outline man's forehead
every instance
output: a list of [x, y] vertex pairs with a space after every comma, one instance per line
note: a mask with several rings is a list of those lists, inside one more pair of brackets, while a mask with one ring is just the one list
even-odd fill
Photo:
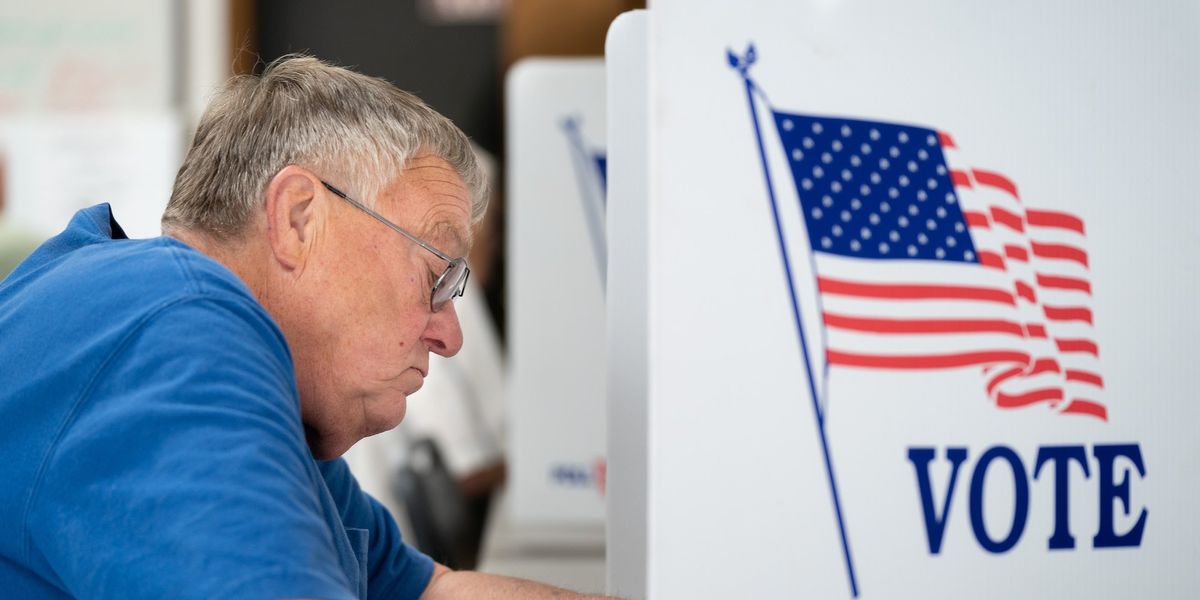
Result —
[[416, 200], [422, 205], [417, 216], [417, 234], [443, 252], [454, 257], [464, 256], [469, 252], [472, 242], [470, 194], [461, 177], [444, 159], [430, 155], [419, 155], [408, 162], [399, 179], [401, 194], [401, 202]]
[[437, 219], [430, 226], [425, 228], [422, 234], [441, 251], [453, 258], [465, 257], [469, 253], [473, 241], [470, 227], [465, 228], [461, 225], [446, 219]]

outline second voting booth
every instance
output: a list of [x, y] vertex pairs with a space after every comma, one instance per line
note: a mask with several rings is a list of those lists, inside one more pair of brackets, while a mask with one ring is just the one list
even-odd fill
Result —
[[607, 268], [607, 244], [605, 228], [605, 141], [604, 64], [600, 59], [526, 59], [516, 65], [508, 77], [509, 189], [508, 275], [510, 279], [511, 395], [510, 477], [511, 514], [516, 526], [592, 531], [602, 544], [605, 471], [605, 279]]

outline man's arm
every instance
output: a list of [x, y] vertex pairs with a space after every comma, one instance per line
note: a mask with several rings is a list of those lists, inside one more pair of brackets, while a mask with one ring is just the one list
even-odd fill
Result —
[[618, 600], [612, 597], [581, 594], [531, 581], [497, 575], [466, 571], [453, 571], [440, 564], [436, 564], [433, 576], [419, 600], [433, 600], [483, 598], [499, 600], [515, 599], [530, 600], [552, 599], [571, 600]]

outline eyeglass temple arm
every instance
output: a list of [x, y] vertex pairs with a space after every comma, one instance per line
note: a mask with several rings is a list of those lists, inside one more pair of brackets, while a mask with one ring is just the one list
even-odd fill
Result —
[[356, 208], [364, 212], [405, 237], [449, 263], [454, 263], [453, 259], [387, 219], [380, 214], [361, 203], [353, 199], [340, 190], [326, 182], [322, 181], [323, 186], [331, 192], [349, 203]]

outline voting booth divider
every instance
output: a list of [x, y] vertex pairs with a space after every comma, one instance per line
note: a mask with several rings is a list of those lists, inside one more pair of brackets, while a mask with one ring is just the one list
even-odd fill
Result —
[[508, 247], [510, 367], [510, 453], [509, 505], [513, 528], [566, 529], [589, 533], [595, 545], [603, 545], [605, 462], [605, 275], [606, 271], [604, 66], [602, 59], [570, 59], [530, 58], [516, 64], [507, 79], [508, 167]]
[[958, 3], [712, 2], [659, 1], [615, 21], [608, 38], [608, 572], [608, 592], [630, 598], [932, 598], [1193, 597], [1199, 589], [1200, 525], [1193, 512], [1200, 499], [1195, 357], [1200, 320], [1194, 309], [1198, 241], [1190, 171], [1200, 160], [1195, 140], [1200, 133], [1200, 24], [1193, 6], [1018, 2], [986, 7]]

